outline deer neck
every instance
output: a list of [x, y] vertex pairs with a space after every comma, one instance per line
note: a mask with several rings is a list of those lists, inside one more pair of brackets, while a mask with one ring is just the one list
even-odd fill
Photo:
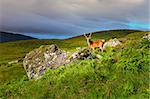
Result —
[[93, 42], [91, 39], [87, 39], [87, 43], [89, 47]]

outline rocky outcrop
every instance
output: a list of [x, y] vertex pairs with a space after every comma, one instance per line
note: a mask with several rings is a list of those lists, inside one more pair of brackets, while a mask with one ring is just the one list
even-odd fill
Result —
[[29, 79], [37, 78], [43, 74], [44, 74], [44, 73], [47, 69], [51, 69], [56, 68], [58, 67], [66, 64], [69, 63], [68, 58], [68, 52], [67, 52], [60, 50], [58, 46], [56, 45], [44, 45], [46, 46], [42, 46], [39, 48], [35, 49], [27, 54], [24, 59], [23, 62], [24, 67], [27, 73]]
[[79, 48], [79, 50], [78, 48], [76, 52], [72, 54], [70, 60], [76, 60], [80, 59], [81, 60], [88, 59], [92, 58], [93, 55], [92, 54], [90, 51], [90, 49], [86, 48]]
[[93, 57], [92, 52], [91, 54], [90, 49], [86, 48], [83, 48], [77, 49], [77, 51], [72, 54], [69, 52], [62, 51], [57, 45], [44, 45], [46, 46], [42, 46], [39, 48], [35, 49], [27, 54], [24, 59], [23, 62], [23, 64], [29, 79], [35, 79], [39, 78], [42, 74], [44, 74], [47, 69], [54, 69], [60, 66], [65, 65], [69, 63], [74, 62], [76, 60], [80, 60], [89, 59]]
[[104, 43], [103, 48], [104, 49], [107, 47], [114, 47], [122, 43], [117, 39], [115, 37], [114, 39], [110, 39], [110, 40]]

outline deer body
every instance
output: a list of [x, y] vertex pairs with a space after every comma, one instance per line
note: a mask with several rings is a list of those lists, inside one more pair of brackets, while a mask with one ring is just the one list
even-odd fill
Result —
[[87, 40], [87, 42], [88, 46], [94, 50], [96, 48], [100, 48], [103, 52], [103, 46], [105, 42], [105, 40], [98, 40], [92, 41], [91, 38], [91, 34], [86, 34], [88, 35], [84, 35]]

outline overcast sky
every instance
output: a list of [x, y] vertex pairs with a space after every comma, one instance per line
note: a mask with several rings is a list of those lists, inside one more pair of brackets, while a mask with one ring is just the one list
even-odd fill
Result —
[[150, 28], [150, 19], [149, 6], [150, 0], [0, 0], [0, 30], [3, 31], [9, 31], [16, 32], [36, 37], [41, 38], [63, 38], [71, 36], [77, 35], [94, 31], [113, 29], [118, 29], [122, 28], [129, 29], [134, 29], [149, 30]]

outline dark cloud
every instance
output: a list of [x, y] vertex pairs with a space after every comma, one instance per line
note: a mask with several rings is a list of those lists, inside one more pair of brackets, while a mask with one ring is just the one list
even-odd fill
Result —
[[42, 34], [63, 35], [71, 36], [80, 34], [84, 32], [88, 32], [106, 29], [128, 28], [132, 28], [133, 24], [135, 29], [150, 29], [149, 22], [149, 12], [148, 8], [149, 0], [0, 0], [1, 5], [0, 28], [2, 30], [17, 32], [28, 33]]

